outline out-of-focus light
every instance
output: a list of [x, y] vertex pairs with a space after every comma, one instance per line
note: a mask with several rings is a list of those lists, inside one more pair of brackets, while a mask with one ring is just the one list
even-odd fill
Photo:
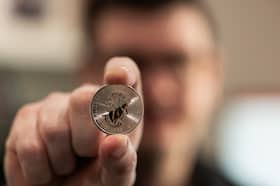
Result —
[[259, 96], [246, 96], [235, 99], [227, 104], [223, 113], [221, 116], [221, 120], [217, 134], [217, 160], [221, 168], [228, 176], [242, 185], [251, 186], [280, 186], [280, 173], [279, 169], [280, 165], [280, 95], [278, 96]]

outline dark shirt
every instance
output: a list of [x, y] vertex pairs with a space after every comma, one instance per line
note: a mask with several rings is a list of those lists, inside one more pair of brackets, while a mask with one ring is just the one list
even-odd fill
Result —
[[[196, 162], [192, 177], [190, 182], [186, 181], [184, 185], [181, 186], [236, 186], [236, 185], [232, 183], [227, 179], [218, 171], [216, 169], [212, 168], [198, 158]], [[152, 186], [150, 183], [152, 179], [155, 175], [154, 174], [156, 171], [155, 166], [158, 162], [159, 158], [155, 153], [150, 154], [149, 157], [140, 153], [138, 155], [137, 176], [135, 186]], [[153, 185], [153, 186], [157, 186], [158, 185]], [[163, 185], [166, 186], [170, 186], [168, 185]]]
[[3, 168], [3, 159], [1, 155], [0, 168], [0, 186], [4, 185], [4, 174], [3, 171], [4, 173]]
[[209, 167], [202, 163], [202, 161], [198, 161], [195, 167], [194, 172], [192, 176], [191, 185], [194, 186], [236, 186], [232, 183], [227, 179], [218, 171], [210, 167]]

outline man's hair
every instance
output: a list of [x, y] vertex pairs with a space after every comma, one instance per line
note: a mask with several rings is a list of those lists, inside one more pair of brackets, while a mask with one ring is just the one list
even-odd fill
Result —
[[217, 26], [214, 18], [213, 17], [209, 8], [204, 1], [198, 0], [88, 0], [88, 2], [86, 6], [85, 25], [86, 32], [90, 35], [93, 33], [93, 26], [94, 20], [99, 18], [98, 17], [99, 13], [103, 10], [109, 7], [123, 7], [136, 9], [143, 10], [152, 10], [157, 9], [170, 4], [179, 3], [185, 3], [183, 4], [194, 6], [201, 14], [205, 19], [208, 24], [211, 31], [214, 39], [218, 41], [218, 35]]

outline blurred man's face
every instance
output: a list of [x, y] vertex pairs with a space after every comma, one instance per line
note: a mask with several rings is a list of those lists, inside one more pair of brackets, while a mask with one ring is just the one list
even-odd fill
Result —
[[207, 121], [214, 108], [216, 99], [219, 92], [221, 74], [216, 54], [214, 51], [214, 44], [207, 23], [197, 10], [192, 7], [186, 5], [174, 4], [156, 10], [146, 11], [115, 7], [102, 12], [98, 23], [95, 27], [95, 37], [94, 46], [96, 46], [96, 53], [95, 60], [99, 60], [94, 67], [92, 74], [99, 75], [97, 71], [102, 71], [103, 66], [107, 58], [115, 56], [127, 56], [132, 58], [138, 65], [141, 70], [145, 104], [145, 122], [143, 138], [143, 146], [148, 147], [152, 147], [156, 146], [164, 150], [172, 144], [172, 148], [191, 148], [196, 143], [200, 141], [207, 130]]

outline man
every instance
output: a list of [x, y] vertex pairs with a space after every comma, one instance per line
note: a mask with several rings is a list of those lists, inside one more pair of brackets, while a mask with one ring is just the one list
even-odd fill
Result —
[[[175, 186], [190, 185], [196, 186], [203, 185], [226, 185], [225, 181], [212, 172], [202, 168], [197, 158], [200, 148], [209, 128], [209, 121], [216, 107], [222, 91], [223, 77], [222, 63], [216, 41], [214, 29], [206, 11], [200, 3], [194, 0], [160, 0], [154, 1], [110, 0], [93, 1], [90, 11], [88, 23], [92, 56], [83, 66], [81, 70], [81, 80], [88, 83], [68, 93], [52, 93], [47, 97], [34, 103], [29, 104], [20, 109], [16, 116], [6, 144], [5, 167], [5, 174], [9, 186], [52, 185], [66, 185], [129, 186], [135, 183], [139, 185]], [[134, 87], [144, 98], [145, 104], [145, 115], [144, 122], [128, 135], [113, 135], [107, 136], [98, 130], [91, 121], [88, 109], [92, 97], [103, 83], [108, 84], [123, 84]]]

